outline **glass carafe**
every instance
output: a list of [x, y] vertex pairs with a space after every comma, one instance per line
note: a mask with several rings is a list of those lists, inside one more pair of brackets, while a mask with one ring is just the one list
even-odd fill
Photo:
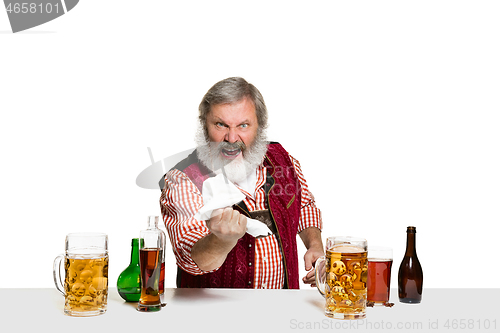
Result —
[[157, 232], [159, 234], [162, 251], [160, 260], [161, 262], [161, 268], [159, 286], [160, 291], [160, 295], [163, 301], [164, 292], [165, 270], [165, 254], [164, 252], [166, 244], [166, 236], [163, 230], [161, 230], [158, 226], [159, 220], [159, 216], [149, 216], [148, 219], [148, 226], [147, 230], [153, 230]]
[[[163, 254], [164, 247], [163, 249], [164, 234], [157, 228], [149, 228], [140, 232], [140, 239], [144, 241], [140, 243], [139, 254], [140, 252], [139, 259], [141, 275], [141, 293], [137, 309], [138, 311], [149, 312], [161, 311], [162, 303], [160, 293], [160, 277]], [[150, 217], [150, 221], [153, 220], [153, 221], [159, 217]]]

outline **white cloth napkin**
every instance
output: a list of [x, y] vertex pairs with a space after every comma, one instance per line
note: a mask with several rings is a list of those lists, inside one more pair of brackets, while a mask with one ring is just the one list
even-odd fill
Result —
[[[204, 181], [202, 195], [204, 204], [195, 215], [195, 218], [201, 220], [209, 220], [213, 211], [214, 210], [231, 206], [243, 200], [245, 196], [239, 189], [222, 174], [220, 174], [215, 177], [211, 177]], [[272, 233], [270, 229], [263, 223], [257, 220], [253, 219], [247, 217], [247, 233], [255, 237], [260, 236], [266, 236]]]

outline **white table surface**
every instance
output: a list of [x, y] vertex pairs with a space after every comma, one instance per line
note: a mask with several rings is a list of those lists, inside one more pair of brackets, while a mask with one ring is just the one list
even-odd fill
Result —
[[135, 310], [137, 303], [125, 303], [118, 294], [116, 288], [110, 288], [107, 312], [101, 316], [82, 318], [64, 316], [63, 311], [63, 297], [54, 289], [0, 289], [0, 312], [2, 332], [65, 332], [69, 333], [84, 332], [153, 332], [157, 330], [164, 332], [182, 331], [189, 332], [200, 332], [204, 330], [230, 332], [252, 332], [315, 331], [343, 331], [370, 332], [403, 331], [407, 332], [446, 331], [500, 332], [499, 305], [500, 289], [424, 289], [422, 304], [408, 304], [398, 303], [396, 290], [391, 290], [391, 301], [396, 304], [391, 308], [367, 308], [367, 318], [362, 320], [344, 320], [330, 319], [324, 315], [324, 299], [315, 289], [287, 290], [198, 289], [167, 289], [165, 296], [166, 306], [158, 313], [143, 313]]

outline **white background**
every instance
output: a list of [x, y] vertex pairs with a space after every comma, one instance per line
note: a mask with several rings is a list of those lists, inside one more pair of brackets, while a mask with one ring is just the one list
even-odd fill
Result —
[[[369, 244], [394, 247], [393, 287], [397, 287], [397, 269], [404, 253], [407, 225], [417, 226], [417, 251], [424, 270], [424, 287], [498, 287], [498, 237], [500, 214], [500, 93], [500, 3], [496, 1], [240, 1], [166, 1], [82, 0], [71, 12], [53, 21], [18, 34], [11, 33], [6, 12], [0, 9], [0, 143], [1, 147], [0, 182], [1, 259], [0, 288], [53, 287], [52, 264], [54, 257], [63, 251], [65, 234], [78, 231], [101, 231], [109, 234], [110, 262], [110, 286], [116, 286], [116, 278], [129, 263], [130, 240], [146, 227], [147, 215], [159, 215], [159, 190], [142, 189], [135, 184], [137, 175], [151, 164], [147, 147], [151, 147], [155, 161], [193, 147], [197, 108], [202, 96], [215, 82], [230, 76], [241, 76], [257, 86], [265, 98], [270, 114], [269, 139], [280, 142], [298, 159], [323, 215], [324, 236], [347, 235], [367, 237]], [[175, 262], [168, 252], [167, 287], [175, 287]], [[480, 276], [471, 283], [471, 274]]]

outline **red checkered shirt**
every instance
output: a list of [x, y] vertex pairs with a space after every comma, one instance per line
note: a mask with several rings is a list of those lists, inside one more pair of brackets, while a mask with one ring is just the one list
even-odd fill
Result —
[[[194, 216], [203, 205], [203, 199], [200, 191], [183, 172], [174, 169], [165, 174], [165, 187], [160, 198], [160, 203], [164, 222], [171, 241], [177, 264], [184, 270], [194, 275], [209, 273], [201, 270], [191, 258], [191, 249], [196, 242], [210, 233], [204, 220], [195, 220]], [[284, 281], [284, 268], [278, 241], [275, 235], [255, 239], [255, 254], [254, 287], [258, 289], [282, 288]], [[298, 232], [310, 227], [322, 228], [321, 211], [315, 206], [314, 197], [309, 190], [298, 161], [289, 155], [294, 166], [302, 188], [301, 195], [301, 209]], [[256, 170], [256, 180], [255, 193], [249, 193], [235, 184], [245, 195], [244, 201], [249, 211], [264, 210], [265, 193], [263, 188], [266, 178], [266, 168], [261, 164]]]

